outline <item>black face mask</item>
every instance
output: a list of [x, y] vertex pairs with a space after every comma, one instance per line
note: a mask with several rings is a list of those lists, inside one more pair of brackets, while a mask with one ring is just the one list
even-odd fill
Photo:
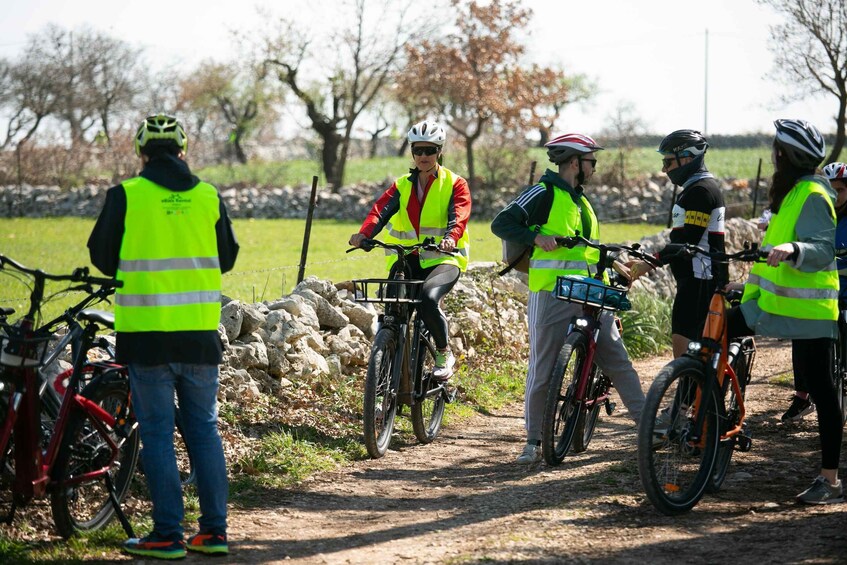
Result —
[[701, 171], [705, 172], [707, 170], [704, 165], [704, 154], [701, 154], [688, 163], [678, 167], [666, 173], [672, 182], [676, 185], [681, 186], [693, 175]]

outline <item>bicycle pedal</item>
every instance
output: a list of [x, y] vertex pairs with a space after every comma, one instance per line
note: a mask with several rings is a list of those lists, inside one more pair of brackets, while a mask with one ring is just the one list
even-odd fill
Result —
[[457, 395], [457, 388], [448, 388], [445, 383], [443, 386], [443, 393], [445, 398], [445, 402], [449, 404], [453, 402]]
[[743, 452], [747, 452], [751, 449], [752, 445], [752, 439], [750, 435], [739, 435], [737, 441], [737, 447], [738, 451]]
[[611, 402], [607, 400], [605, 403], [605, 410], [607, 415], [611, 416], [616, 408], [616, 403], [612, 402]]

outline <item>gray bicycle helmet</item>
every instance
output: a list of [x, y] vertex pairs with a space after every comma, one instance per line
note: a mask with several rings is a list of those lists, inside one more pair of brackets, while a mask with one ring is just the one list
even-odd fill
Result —
[[775, 143], [786, 155], [791, 163], [802, 169], [815, 169], [825, 157], [825, 141], [819, 130], [813, 125], [805, 120], [793, 119], [779, 119], [773, 122], [776, 128]]

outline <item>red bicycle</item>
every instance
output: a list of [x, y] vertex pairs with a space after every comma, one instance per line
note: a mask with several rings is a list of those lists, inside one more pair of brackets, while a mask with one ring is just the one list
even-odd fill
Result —
[[[55, 275], [28, 268], [0, 254], [0, 270], [31, 281], [30, 308], [16, 323], [9, 323], [8, 317], [15, 312], [11, 309], [0, 310], [0, 490], [9, 492], [8, 511], [2, 519], [11, 524], [17, 508], [25, 506], [35, 499], [50, 497], [54, 522], [60, 535], [67, 538], [78, 532], [100, 529], [116, 515], [129, 536], [135, 536], [119, 505], [126, 493], [137, 462], [139, 442], [131, 412], [129, 383], [119, 365], [90, 366], [86, 355], [96, 342], [98, 330], [112, 322], [109, 314], [86, 308], [108, 298], [122, 283], [116, 280], [89, 276], [87, 268], [76, 269], [71, 275]], [[40, 308], [45, 301], [45, 284], [49, 281], [71, 284], [63, 291], [83, 291], [87, 296], [55, 319], [40, 325]], [[70, 343], [73, 353], [73, 367], [63, 397], [48, 383], [39, 369], [51, 363]], [[58, 330], [63, 327], [67, 330], [56, 346], [50, 345]]]

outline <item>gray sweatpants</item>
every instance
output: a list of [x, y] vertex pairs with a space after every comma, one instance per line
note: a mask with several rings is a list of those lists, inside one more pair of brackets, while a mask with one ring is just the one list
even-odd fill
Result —
[[[529, 362], [525, 396], [525, 423], [528, 441], [540, 441], [542, 434], [542, 423], [551, 373], [566, 337], [565, 333], [570, 320], [582, 313], [582, 306], [559, 300], [549, 291], [529, 292], [528, 309], [528, 320], [530, 347]], [[595, 357], [595, 362], [610, 379], [628, 410], [630, 417], [637, 423], [643, 408], [645, 397], [637, 374], [633, 367], [611, 313], [605, 311], [601, 317], [601, 325]]]

